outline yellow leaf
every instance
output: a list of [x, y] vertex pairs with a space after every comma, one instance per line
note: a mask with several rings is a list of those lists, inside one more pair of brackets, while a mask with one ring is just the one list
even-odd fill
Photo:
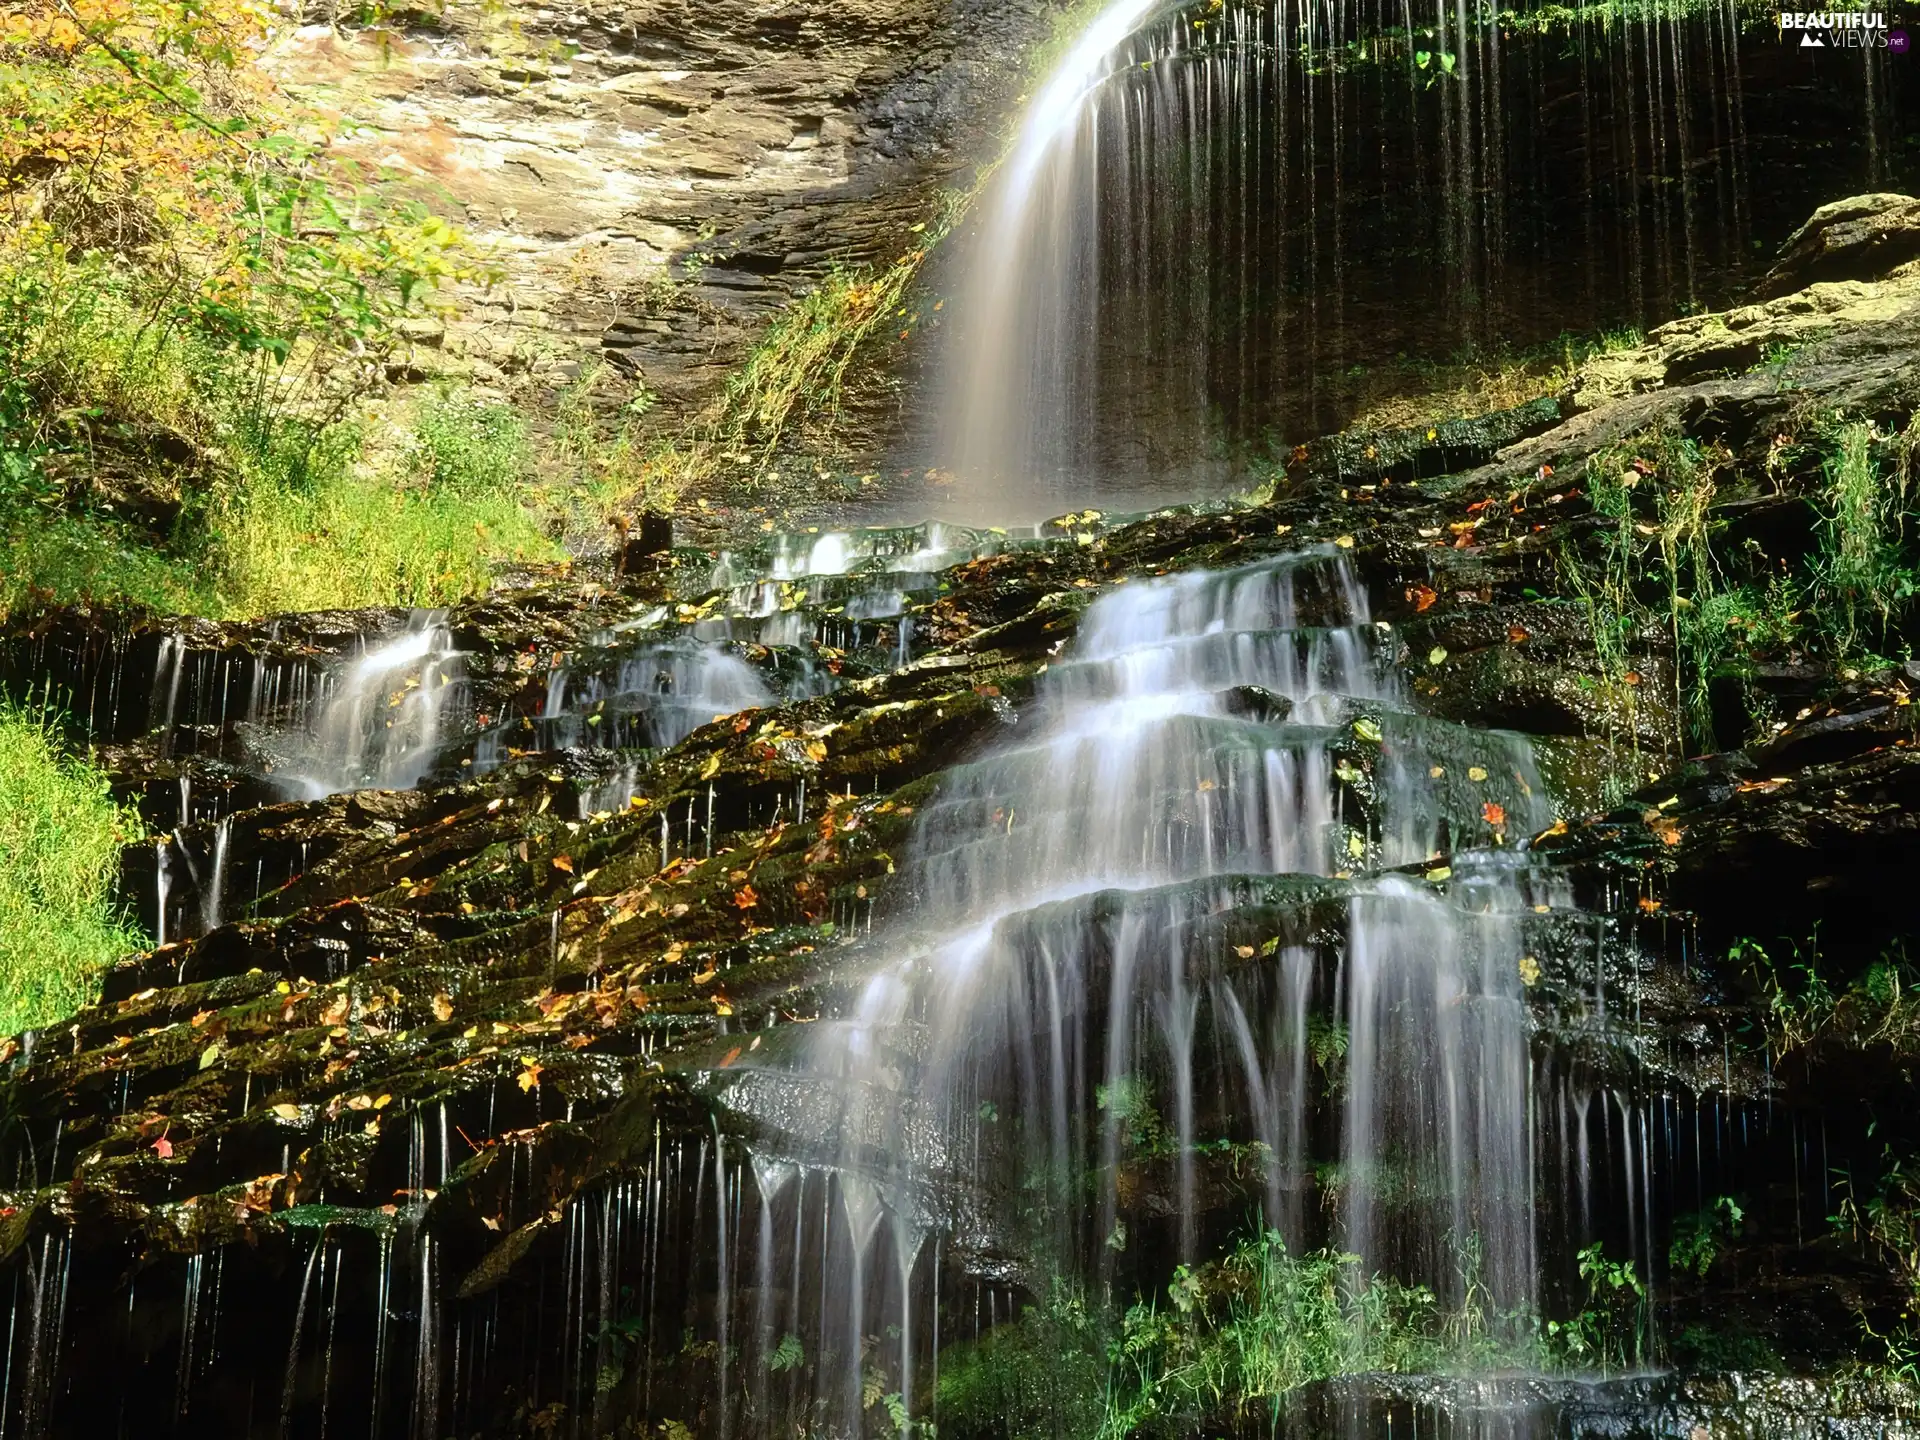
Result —
[[302, 1111], [298, 1105], [283, 1102], [274, 1104], [271, 1108], [274, 1115], [281, 1120], [292, 1122], [298, 1122], [302, 1116]]

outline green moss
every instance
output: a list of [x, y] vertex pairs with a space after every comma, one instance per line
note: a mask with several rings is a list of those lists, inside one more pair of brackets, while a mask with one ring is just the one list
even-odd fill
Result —
[[134, 835], [135, 819], [112, 800], [105, 776], [86, 761], [64, 753], [46, 716], [0, 701], [0, 1032], [11, 1033], [61, 1018], [93, 1000], [96, 978], [109, 963], [143, 943], [113, 904], [112, 893], [122, 845]]

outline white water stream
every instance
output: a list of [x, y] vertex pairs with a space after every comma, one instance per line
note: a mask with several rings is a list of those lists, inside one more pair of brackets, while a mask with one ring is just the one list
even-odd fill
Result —
[[[1171, 1181], [1154, 1182], [1169, 1249], [1194, 1263], [1219, 1219], [1204, 1144], [1235, 1139], [1261, 1158], [1264, 1221], [1297, 1250], [1314, 1242], [1304, 1216], [1316, 1200], [1336, 1199], [1335, 1241], [1377, 1268], [1457, 1303], [1471, 1283], [1501, 1312], [1532, 1307], [1536, 1272], [1521, 925], [1536, 904], [1566, 903], [1533, 877], [1513, 841], [1549, 819], [1544, 789], [1522, 740], [1430, 721], [1407, 710], [1393, 668], [1395, 636], [1374, 622], [1345, 558], [1330, 547], [1226, 572], [1129, 583], [1096, 601], [1013, 742], [952, 772], [919, 819], [907, 912], [876, 943], [885, 955], [848, 1017], [817, 1026], [796, 1071], [750, 1070], [727, 1080], [726, 1102], [758, 1120], [777, 1155], [813, 1167], [831, 1183], [801, 1188], [838, 1261], [812, 1303], [818, 1353], [855, 1357], [882, 1326], [893, 1327], [892, 1372], [910, 1397], [911, 1332], [940, 1281], [921, 1260], [936, 1236], [988, 1274], [1011, 1245], [1090, 1280], [1111, 1271], [1142, 1219], [1134, 1154], [1143, 1125], [1161, 1132]], [[1309, 1014], [1334, 1011], [1350, 1039], [1335, 1115], [1307, 1060]], [[824, 1377], [811, 1401], [844, 1426], [858, 1422], [858, 1369]], [[1339, 1130], [1340, 1182], [1315, 1181], [1307, 1139], [1318, 1115]], [[1452, 851], [1447, 883], [1355, 873], [1441, 863]], [[1288, 918], [1311, 905], [1326, 919], [1314, 926]], [[1252, 947], [1228, 938], [1251, 923]]]

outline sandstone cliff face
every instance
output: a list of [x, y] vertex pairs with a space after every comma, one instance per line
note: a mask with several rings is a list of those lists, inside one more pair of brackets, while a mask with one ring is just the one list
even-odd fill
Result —
[[340, 152], [386, 173], [461, 223], [491, 255], [493, 283], [469, 287], [448, 319], [417, 322], [413, 375], [454, 374], [491, 389], [562, 384], [598, 357], [651, 397], [662, 422], [684, 415], [709, 397], [773, 311], [837, 264], [887, 263], [912, 246], [939, 193], [989, 153], [1019, 81], [1018, 57], [1048, 23], [1037, 0], [749, 0], [475, 4], [460, 0], [439, 12], [404, 12], [393, 29], [356, 29], [311, 11], [277, 41], [266, 64], [289, 93], [341, 121]]

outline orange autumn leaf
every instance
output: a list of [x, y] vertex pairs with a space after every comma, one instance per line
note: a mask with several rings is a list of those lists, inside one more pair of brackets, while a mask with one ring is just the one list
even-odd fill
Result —
[[758, 896], [751, 885], [743, 885], [734, 895], [733, 902], [735, 906], [744, 910], [758, 906]]
[[1506, 814], [1503, 807], [1493, 802], [1485, 802], [1482, 808], [1483, 819], [1490, 825], [1497, 828], [1503, 827], [1506, 822]]
[[1413, 605], [1416, 613], [1425, 611], [1437, 602], [1437, 592], [1427, 585], [1415, 585], [1406, 589], [1406, 597]]
[[553, 868], [569, 874], [573, 873], [574, 867], [570, 857], [560, 855], [553, 858], [551, 862]]

